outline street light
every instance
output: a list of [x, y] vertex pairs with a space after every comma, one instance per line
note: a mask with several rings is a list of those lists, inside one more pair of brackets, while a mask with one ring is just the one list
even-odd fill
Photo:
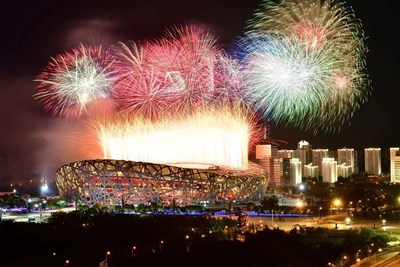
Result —
[[321, 218], [320, 213], [320, 212], [322, 209], [322, 207], [319, 207], [318, 212], [318, 218]]
[[106, 253], [106, 261], [108, 264], [108, 257], [111, 253], [112, 252], [108, 251]]
[[340, 207], [342, 203], [340, 199], [334, 199], [333, 201], [333, 205], [337, 210], [341, 209], [338, 207]]
[[349, 227], [351, 220], [348, 216], [345, 220], [347, 228], [348, 227]]
[[48, 190], [48, 186], [47, 183], [44, 183], [41, 187], [41, 191], [44, 196], [46, 194]]
[[69, 260], [65, 260], [65, 262], [64, 266], [66, 267], [70, 262]]
[[298, 207], [300, 211], [300, 216], [299, 217], [301, 221], [302, 208], [304, 205], [305, 204], [301, 201], [298, 201], [296, 204], [297, 208]]
[[135, 246], [133, 246], [132, 249], [131, 253], [132, 251], [132, 257], [135, 257], [136, 253], [136, 251], [137, 247]]
[[335, 199], [333, 204], [337, 207], [339, 207], [341, 204], [341, 200], [339, 199]]

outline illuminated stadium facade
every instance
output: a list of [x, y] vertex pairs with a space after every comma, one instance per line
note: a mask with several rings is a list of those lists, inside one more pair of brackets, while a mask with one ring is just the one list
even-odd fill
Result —
[[90, 205], [96, 204], [105, 205], [135, 204], [155, 202], [160, 202], [170, 205], [174, 200], [177, 205], [186, 205], [199, 203], [203, 201], [215, 202], [228, 200], [243, 201], [256, 200], [262, 196], [268, 181], [265, 170], [257, 164], [250, 162], [247, 170], [231, 170], [212, 167], [205, 169], [186, 168], [168, 165], [118, 160], [84, 160], [62, 166], [56, 173], [56, 180], [61, 196], [67, 199], [75, 199], [83, 203]]

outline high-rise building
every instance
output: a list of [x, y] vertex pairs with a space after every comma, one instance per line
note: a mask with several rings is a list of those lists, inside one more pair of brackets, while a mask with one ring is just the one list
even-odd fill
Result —
[[385, 148], [381, 148], [381, 172], [387, 174], [389, 174], [390, 170], [390, 148], [386, 147]]
[[304, 140], [300, 140], [302, 141], [299, 141], [297, 145], [298, 145], [297, 148], [298, 149], [302, 149], [311, 150], [312, 148], [310, 144], [308, 144], [310, 143]]
[[277, 156], [277, 146], [269, 144], [258, 144], [260, 145], [256, 145], [256, 162], [262, 166], [266, 171], [268, 175], [270, 184], [276, 186], [280, 186], [281, 184], [280, 165], [280, 161]]
[[381, 149], [379, 148], [366, 148], [364, 149], [365, 167], [365, 172], [372, 175], [377, 175], [381, 174]]
[[351, 166], [347, 166], [346, 163], [341, 163], [343, 164], [337, 165], [337, 176], [340, 177], [338, 176], [346, 178], [350, 176], [351, 173], [352, 175], [352, 168]]
[[391, 147], [390, 150], [390, 172], [391, 182], [400, 182], [400, 148], [398, 147]]
[[278, 158], [271, 158], [270, 171], [270, 179], [272, 179], [274, 184], [277, 186], [281, 186], [282, 184], [281, 168], [280, 159]]
[[337, 159], [338, 157], [338, 155], [337, 150], [329, 150], [328, 153], [328, 157]]
[[280, 164], [280, 174], [281, 184], [289, 185], [290, 183], [290, 160], [293, 156], [293, 150], [278, 150], [277, 152], [277, 156], [279, 160]]
[[304, 172], [304, 166], [312, 162], [312, 155], [311, 150], [312, 152], [312, 147], [307, 141], [301, 140], [303, 141], [298, 142], [298, 146], [296, 150], [293, 151], [293, 158], [298, 158], [300, 161], [302, 165], [302, 172]]
[[334, 158], [323, 158], [322, 163], [322, 176], [323, 182], [333, 183], [337, 181], [337, 163]]
[[317, 166], [313, 166], [312, 163], [311, 163], [304, 166], [304, 170], [303, 177], [319, 178], [319, 167]]
[[[338, 166], [343, 166], [343, 164], [345, 164], [344, 166], [348, 166], [350, 167], [349, 171], [350, 171], [349, 175], [353, 173], [354, 173], [354, 160], [355, 156], [354, 149], [352, 148], [343, 148], [337, 150], [337, 160]], [[348, 175], [346, 176], [340, 175], [338, 172], [338, 175], [344, 177], [348, 177]]]
[[277, 153], [278, 158], [289, 158], [287, 159], [293, 158], [293, 150], [278, 150]]
[[293, 185], [297, 185], [302, 183], [302, 165], [301, 161], [297, 158], [293, 158], [291, 159], [290, 160], [290, 184]]
[[323, 158], [327, 158], [329, 157], [328, 152], [329, 154], [329, 150], [327, 149], [312, 149], [312, 164], [319, 167], [319, 171], [318, 176], [321, 176], [322, 174], [322, 162]]
[[364, 150], [362, 149], [355, 149], [354, 153], [355, 157], [354, 166], [354, 173], [360, 173], [365, 171], [365, 167]]
[[291, 184], [290, 183], [290, 158], [280, 158], [279, 161], [280, 159], [281, 174], [280, 172], [281, 179], [281, 183], [287, 185]]

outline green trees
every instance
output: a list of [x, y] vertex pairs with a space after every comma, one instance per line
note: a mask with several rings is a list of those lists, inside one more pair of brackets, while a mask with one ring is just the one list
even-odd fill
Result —
[[277, 210], [279, 206], [279, 199], [274, 195], [270, 196], [267, 196], [263, 198], [260, 202], [261, 205], [264, 210], [272, 211], [273, 210]]
[[0, 208], [15, 208], [26, 207], [26, 201], [18, 195], [14, 194], [8, 194], [0, 196]]
[[314, 182], [316, 183], [311, 183], [307, 185], [307, 190], [304, 191], [303, 194], [305, 201], [307, 204], [307, 209], [309, 209], [312, 213], [317, 214], [320, 212], [322, 214], [329, 210], [330, 204], [332, 197], [332, 188], [331, 188], [329, 183], [323, 182]]

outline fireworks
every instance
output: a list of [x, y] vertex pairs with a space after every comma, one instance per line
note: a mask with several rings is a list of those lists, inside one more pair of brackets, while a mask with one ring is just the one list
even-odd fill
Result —
[[121, 45], [117, 52], [120, 59], [119, 64], [119, 77], [117, 81], [114, 96], [124, 110], [146, 116], [154, 119], [166, 113], [173, 114], [177, 112], [186, 113], [198, 108], [206, 106], [223, 104], [227, 101], [234, 101], [239, 99], [242, 84], [236, 63], [232, 60], [220, 49], [215, 45], [215, 39], [205, 28], [197, 26], [187, 26], [168, 31], [165, 37], [158, 40], [140, 45], [134, 43]]
[[39, 82], [38, 92], [33, 96], [44, 104], [45, 110], [51, 111], [53, 115], [64, 117], [79, 117], [85, 114], [89, 105], [99, 99], [108, 97], [112, 88], [113, 80], [113, 69], [114, 57], [106, 50], [101, 46], [85, 46], [82, 44], [79, 48], [71, 50], [72, 52], [59, 55], [52, 60], [38, 77], [35, 81]]
[[[328, 131], [334, 130], [350, 119], [361, 103], [365, 102], [369, 94], [369, 83], [368, 76], [364, 73], [365, 69], [364, 53], [365, 47], [363, 43], [364, 35], [361, 24], [350, 7], [345, 6], [344, 2], [334, 1], [308, 0], [304, 1], [284, 0], [278, 3], [265, 0], [249, 24], [250, 34], [254, 31], [260, 34], [277, 34], [285, 36], [293, 42], [301, 44], [307, 51], [304, 60], [308, 60], [309, 55], [313, 56], [317, 54], [321, 57], [335, 57], [331, 60], [325, 61], [328, 79], [324, 82], [326, 87], [322, 89], [323, 99], [320, 92], [312, 98], [320, 100], [317, 104], [318, 109], [310, 109], [308, 104], [304, 102], [305, 106], [299, 109], [308, 111], [306, 116], [304, 112], [296, 112], [289, 116], [286, 112], [291, 110], [282, 110], [283, 114], [277, 119], [309, 128], [314, 128], [315, 132], [319, 127]], [[272, 109], [278, 113], [279, 107], [264, 107], [265, 111]], [[272, 102], [279, 105], [288, 100], [289, 99]], [[286, 98], [288, 95], [279, 95]]]
[[352, 11], [341, 2], [330, 0], [283, 0], [278, 3], [266, 0], [249, 24], [251, 28], [239, 42], [232, 58], [217, 44], [217, 40], [205, 26], [191, 25], [170, 29], [159, 39], [142, 42], [121, 42], [110, 51], [98, 46], [89, 47], [82, 45], [71, 52], [55, 57], [38, 77], [38, 91], [34, 96], [55, 116], [87, 119], [84, 115], [94, 108], [94, 103], [110, 106], [114, 114], [105, 114], [93, 121], [87, 121], [92, 139], [96, 140], [95, 147], [101, 148], [101, 153], [95, 152], [97, 157], [179, 165], [183, 164], [214, 165], [237, 169], [246, 169], [249, 144], [261, 136], [253, 129], [257, 120], [268, 118], [275, 122], [307, 129], [335, 131], [351, 118], [354, 113], [367, 98], [369, 91], [369, 81], [365, 71], [363, 33], [361, 24]]
[[356, 17], [352, 9], [344, 4], [344, 2], [329, 0], [307, 0], [303, 1], [293, 0], [283, 0], [278, 3], [269, 0], [265, 0], [249, 24], [250, 28], [260, 32], [273, 33], [279, 33], [288, 36], [294, 35], [306, 45], [310, 50], [319, 49], [326, 45], [335, 47], [341, 55], [337, 56], [346, 56], [349, 54], [357, 55], [365, 48], [362, 42], [364, 36], [361, 23]]
[[217, 108], [204, 108], [197, 110], [190, 114], [178, 114], [172, 118], [162, 118], [155, 122], [145, 117], [131, 116], [123, 113], [111, 118], [104, 118], [89, 122], [89, 132], [95, 134], [98, 141], [95, 147], [101, 146], [103, 153], [102, 157], [108, 159], [118, 159], [149, 162], [183, 166], [191, 166], [197, 168], [203, 168], [213, 165], [235, 169], [247, 169], [248, 145], [250, 139], [259, 136], [255, 129], [253, 117], [250, 111], [238, 106], [234, 107], [225, 106]]
[[247, 88], [246, 95], [248, 102], [258, 110], [266, 117], [270, 117], [276, 122], [285, 122], [300, 126], [305, 126], [304, 123], [310, 114], [314, 114], [320, 111], [323, 104], [329, 97], [331, 88], [332, 70], [338, 63], [335, 59], [333, 50], [329, 52], [317, 50], [309, 52], [303, 44], [295, 41], [285, 36], [275, 35], [249, 34], [239, 45], [246, 55], [244, 59], [245, 64], [243, 74], [244, 72], [245, 82]]

